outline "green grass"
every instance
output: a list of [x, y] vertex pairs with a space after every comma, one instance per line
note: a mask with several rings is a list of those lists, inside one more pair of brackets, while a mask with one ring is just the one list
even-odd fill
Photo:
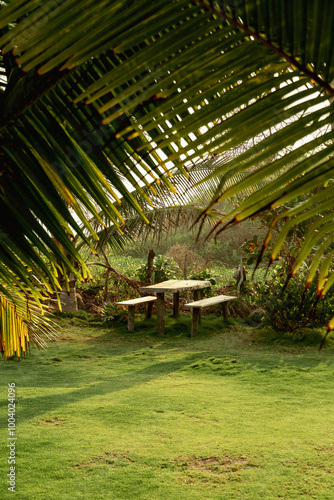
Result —
[[333, 499], [334, 447], [333, 423], [334, 403], [333, 346], [329, 346], [319, 353], [317, 332], [311, 333], [300, 342], [282, 338], [268, 330], [247, 327], [237, 322], [228, 325], [219, 318], [204, 317], [198, 338], [189, 339], [190, 319], [186, 314], [175, 323], [168, 317], [166, 337], [155, 335], [155, 320], [136, 322], [137, 332], [128, 333], [124, 325], [110, 330], [91, 324], [85, 319], [69, 318], [62, 320], [63, 327], [59, 342], [51, 344], [47, 351], [32, 350], [31, 355], [19, 362], [0, 363], [0, 390], [2, 405], [0, 415], [1, 440], [0, 497], [6, 499], [13, 495], [6, 490], [7, 458], [7, 384], [15, 381], [17, 402], [16, 425], [17, 444], [16, 499], [151, 499], [155, 500], [222, 499]]

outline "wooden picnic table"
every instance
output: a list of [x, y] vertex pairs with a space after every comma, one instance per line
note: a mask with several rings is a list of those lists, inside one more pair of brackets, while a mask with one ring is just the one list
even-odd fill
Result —
[[194, 297], [194, 301], [201, 300], [201, 289], [208, 288], [212, 285], [210, 281], [196, 280], [169, 280], [167, 281], [139, 288], [141, 292], [147, 292], [151, 294], [157, 293], [157, 328], [158, 334], [165, 335], [165, 306], [164, 297], [165, 293], [173, 293], [173, 317], [179, 317], [179, 293], [185, 291], [193, 291]]

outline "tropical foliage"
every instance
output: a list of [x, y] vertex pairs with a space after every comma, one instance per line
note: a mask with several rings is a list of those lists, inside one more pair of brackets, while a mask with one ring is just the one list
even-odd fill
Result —
[[[222, 218], [215, 231], [220, 231], [228, 222], [236, 223], [269, 207], [273, 208], [295, 199], [302, 193], [310, 193], [303, 202], [282, 212], [278, 220], [290, 220], [273, 247], [273, 259], [291, 226], [317, 215], [291, 273], [295, 274], [302, 261], [317, 246], [315, 258], [322, 270], [317, 292], [322, 296], [334, 281], [334, 275], [326, 279], [334, 234], [331, 208], [334, 188], [330, 183], [333, 171], [333, 137], [330, 98], [334, 93], [331, 83], [334, 78], [333, 3], [327, 0], [320, 5], [310, 0], [295, 2], [273, 2], [269, 0], [174, 0], [170, 2], [139, 0], [86, 0], [78, 5], [77, 0], [1, 0], [0, 5], [0, 103], [1, 209], [0, 292], [3, 297], [25, 299], [28, 291], [40, 303], [44, 292], [58, 287], [58, 278], [66, 268], [79, 276], [70, 259], [81, 262], [84, 277], [87, 271], [70, 236], [78, 234], [93, 247], [84, 229], [97, 238], [89, 222], [92, 217], [104, 224], [103, 215], [120, 228], [124, 221], [120, 209], [125, 201], [146, 219], [134, 193], [149, 204], [158, 194], [158, 186], [163, 184], [173, 192], [172, 176], [177, 171], [187, 176], [196, 161], [209, 154], [224, 158], [209, 175], [219, 179], [215, 194], [207, 202], [206, 216], [217, 201], [248, 190], [254, 192]], [[232, 154], [241, 143], [249, 146], [238, 155]], [[240, 179], [235, 185], [228, 182], [231, 177]], [[265, 247], [273, 234], [270, 229]]]
[[43, 307], [38, 307], [33, 299], [30, 303], [27, 298], [25, 302], [20, 295], [15, 296], [12, 291], [12, 299], [10, 300], [6, 297], [0, 294], [0, 327], [1, 331], [0, 340], [0, 350], [6, 358], [10, 358], [26, 352], [27, 345], [30, 339], [41, 348], [46, 347], [45, 337], [50, 340], [54, 340], [57, 334], [56, 325], [45, 316]]
[[[137, 208], [123, 199], [119, 210], [124, 222], [117, 225], [107, 216], [100, 212], [98, 221], [94, 216], [89, 221], [98, 238], [94, 242], [94, 237], [90, 236], [91, 243], [97, 251], [108, 244], [116, 252], [122, 250], [129, 242], [138, 239], [144, 240], [150, 236], [159, 240], [163, 232], [167, 233], [181, 225], [191, 228], [200, 217], [207, 204], [208, 200], [213, 196], [219, 185], [219, 178], [215, 177], [208, 179], [203, 185], [201, 181], [209, 176], [224, 159], [221, 158], [210, 157], [195, 164], [186, 176], [174, 170], [170, 183], [172, 190], [163, 184], [154, 187], [156, 193], [154, 197], [150, 196], [151, 185], [143, 187], [142, 192], [148, 197], [143, 197], [141, 193], [132, 192], [132, 196], [136, 200]], [[205, 221], [207, 228], [212, 228], [223, 215], [222, 211], [215, 207], [208, 215]], [[242, 175], [236, 175], [227, 181], [231, 187], [242, 179]], [[245, 195], [250, 194], [251, 190], [247, 190], [236, 196], [236, 200], [240, 201]], [[78, 235], [79, 243], [78, 248], [86, 246], [87, 242]], [[257, 187], [261, 186], [260, 182]]]
[[333, 315], [334, 301], [333, 294], [328, 294], [320, 301], [318, 301], [316, 282], [312, 282], [308, 289], [305, 288], [308, 266], [303, 266], [296, 275], [295, 279], [291, 280], [284, 293], [282, 291], [285, 285], [286, 277], [286, 267], [284, 263], [283, 265], [277, 265], [272, 269], [270, 278], [261, 282], [252, 283], [247, 289], [246, 293], [250, 294], [254, 302], [253, 303], [258, 306], [263, 314], [265, 323], [271, 325], [278, 330], [286, 332], [296, 332], [296, 337], [305, 335], [305, 332], [298, 331], [306, 327], [317, 327], [326, 325]]

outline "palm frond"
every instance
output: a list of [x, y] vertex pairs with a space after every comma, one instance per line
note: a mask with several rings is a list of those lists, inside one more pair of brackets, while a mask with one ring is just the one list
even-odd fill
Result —
[[40, 347], [45, 348], [46, 344], [45, 339], [54, 340], [57, 334], [57, 326], [53, 321], [43, 314], [43, 308], [33, 300], [20, 294], [15, 294], [11, 291], [10, 298], [0, 290], [0, 351], [5, 358], [9, 358], [20, 357], [26, 353], [30, 341], [32, 341]]
[[[201, 217], [206, 208], [207, 200], [215, 194], [222, 183], [228, 186], [233, 186], [243, 178], [242, 174], [224, 180], [218, 176], [207, 178], [220, 165], [228, 162], [229, 156], [223, 156], [214, 156], [200, 161], [187, 170], [188, 174], [187, 178], [178, 171], [173, 172], [171, 183], [175, 189], [173, 193], [163, 184], [155, 187], [156, 194], [153, 196], [150, 190], [150, 186], [145, 186], [143, 190], [146, 196], [144, 197], [139, 192], [133, 192], [134, 196], [141, 208], [144, 218], [134, 209], [133, 205], [123, 200], [120, 212], [124, 221], [120, 229], [101, 213], [99, 219], [93, 217], [89, 222], [98, 236], [98, 241], [92, 241], [97, 251], [102, 247], [107, 244], [115, 251], [123, 250], [127, 243], [136, 239], [145, 239], [150, 236], [160, 238], [163, 233], [167, 233], [183, 224], [191, 229]], [[205, 227], [212, 229], [216, 223], [223, 215], [219, 210], [213, 209], [205, 217]], [[237, 201], [243, 199], [248, 195], [262, 187], [262, 183], [260, 182], [249, 189], [243, 191], [236, 196]], [[82, 248], [87, 242], [81, 241], [76, 248]], [[204, 178], [208, 180], [203, 185], [200, 181]], [[149, 197], [149, 203], [145, 199]]]
[[[220, 201], [244, 192], [248, 198], [219, 220], [216, 231], [231, 221], [237, 223], [268, 208], [274, 208], [297, 199], [301, 193], [313, 193], [320, 186], [329, 186], [334, 174], [332, 117], [334, 66], [334, 9], [332, 1], [326, 0], [321, 5], [311, 0], [300, 2], [274, 2], [267, 0], [239, 0], [235, 2], [220, 0], [126, 1], [86, 0], [80, 10], [75, 0], [42, 5], [34, 0], [13, 0], [0, 8], [0, 46], [3, 54], [0, 66], [6, 73], [6, 88], [1, 93], [2, 115], [0, 120], [1, 174], [4, 189], [0, 194], [1, 209], [8, 215], [8, 223], [1, 221], [0, 229], [4, 237], [0, 257], [22, 282], [25, 267], [34, 275], [57, 286], [56, 277], [51, 275], [40, 257], [53, 249], [49, 232], [55, 232], [70, 254], [76, 255], [74, 246], [66, 240], [66, 233], [79, 231], [77, 217], [89, 231], [90, 224], [81, 207], [92, 215], [109, 218], [115, 226], [122, 226], [121, 205], [128, 204], [145, 218], [137, 195], [153, 206], [152, 197], [159, 196], [161, 183], [172, 192], [176, 191], [171, 177], [178, 172], [191, 177], [191, 167], [202, 158], [224, 157], [198, 184], [211, 195], [204, 216]], [[334, 242], [326, 189], [281, 215], [291, 226], [307, 213], [317, 212], [328, 221], [326, 233], [319, 220], [321, 239], [307, 238], [298, 262], [311, 251], [315, 243]], [[4, 59], [13, 51], [18, 67], [10, 73]], [[231, 155], [240, 145], [252, 143], [252, 147]], [[326, 291], [326, 279], [318, 290]], [[29, 249], [26, 256], [23, 248], [28, 241]], [[14, 202], [21, 198], [22, 209]]]

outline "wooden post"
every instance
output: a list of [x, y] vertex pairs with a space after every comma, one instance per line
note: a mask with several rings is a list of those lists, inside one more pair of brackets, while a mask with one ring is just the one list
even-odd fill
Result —
[[[198, 290], [194, 290], [194, 301], [202, 300], [201, 299], [201, 291], [200, 289]], [[200, 323], [201, 319], [201, 308], [198, 308], [198, 320]]]
[[184, 279], [187, 280], [187, 272], [188, 268], [187, 263], [188, 265], [188, 256], [186, 253], [185, 257], [184, 266]]
[[[185, 255], [184, 268], [184, 279], [187, 280], [188, 278], [187, 271], [188, 273], [188, 254]], [[186, 293], [187, 304], [189, 301], [190, 303], [190, 294], [188, 290]]]
[[201, 308], [193, 307], [192, 310], [192, 324], [191, 337], [196, 337], [198, 332], [198, 328], [200, 317]]
[[[155, 255], [156, 255], [153, 249], [150, 249], [148, 256], [148, 270], [147, 274], [148, 282], [150, 285], [152, 283], [153, 267], [153, 263]], [[152, 314], [153, 306], [153, 302], [149, 302], [147, 305], [146, 315], [146, 319], [147, 319], [151, 318]]]
[[152, 283], [153, 267], [153, 263], [155, 255], [156, 255], [153, 249], [152, 248], [149, 252], [148, 257], [147, 280], [150, 285]]
[[173, 316], [174, 318], [178, 318], [179, 316], [179, 292], [175, 292], [173, 295]]
[[108, 298], [108, 291], [109, 279], [109, 275], [110, 271], [108, 270], [107, 269], [106, 274], [105, 287], [103, 295], [103, 302], [106, 302]]
[[157, 295], [157, 331], [159, 335], [164, 335], [165, 333], [165, 310], [164, 293], [158, 292]]
[[128, 331], [134, 331], [135, 328], [134, 327], [135, 309], [135, 305], [129, 305], [128, 308]]

